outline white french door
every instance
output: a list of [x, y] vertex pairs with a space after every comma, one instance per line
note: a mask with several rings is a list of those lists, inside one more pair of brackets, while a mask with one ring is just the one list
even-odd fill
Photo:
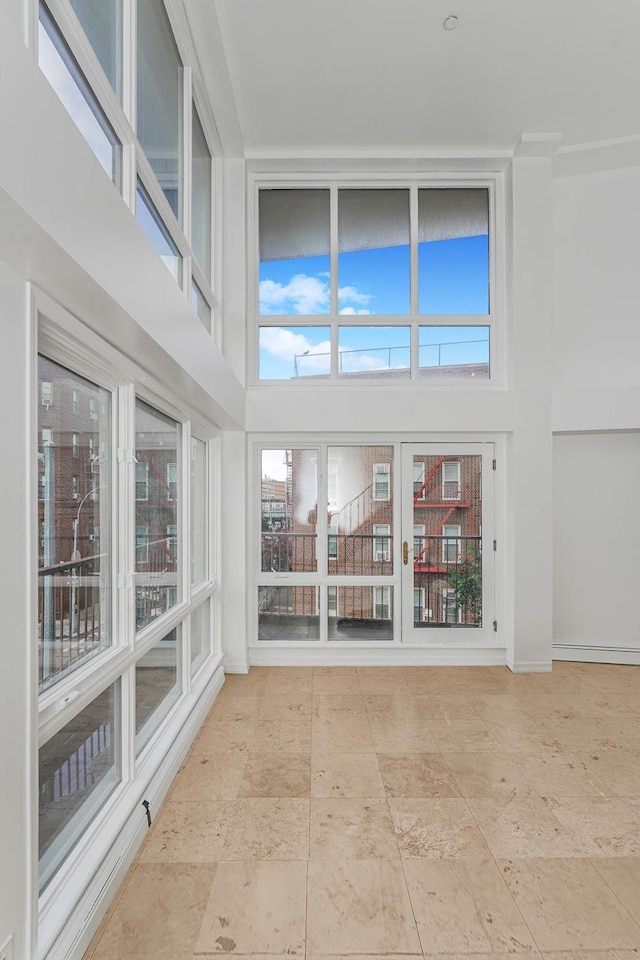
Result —
[[494, 639], [494, 533], [493, 470], [494, 448], [492, 443], [403, 443], [402, 448], [402, 480], [401, 507], [402, 519], [401, 570], [402, 642], [441, 645], [466, 645]]

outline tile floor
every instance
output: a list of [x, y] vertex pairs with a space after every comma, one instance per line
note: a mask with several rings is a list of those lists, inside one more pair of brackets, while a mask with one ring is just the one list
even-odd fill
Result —
[[640, 948], [640, 667], [555, 663], [552, 674], [514, 675], [506, 668], [253, 668], [247, 676], [229, 676], [155, 821], [138, 856], [87, 953], [85, 960], [176, 960], [213, 957], [269, 958], [283, 955], [311, 960], [426, 957], [430, 960], [502, 960], [522, 953], [532, 960], [638, 960]]

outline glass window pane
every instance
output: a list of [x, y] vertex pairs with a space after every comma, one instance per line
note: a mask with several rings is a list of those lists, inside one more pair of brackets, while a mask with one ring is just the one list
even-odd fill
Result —
[[181, 134], [182, 126], [182, 65], [167, 15], [162, 0], [137, 0], [137, 138], [176, 217], [181, 218], [181, 187], [182, 165]]
[[434, 315], [489, 314], [489, 202], [487, 189], [431, 189], [418, 190], [419, 222], [418, 265], [419, 271], [419, 313]]
[[414, 488], [413, 512], [414, 526], [414, 628], [425, 628], [454, 624], [463, 627], [480, 627], [482, 623], [482, 553], [481, 526], [482, 520], [481, 457], [477, 455], [441, 456], [434, 454], [415, 454], [413, 462]]
[[137, 661], [135, 670], [136, 686], [136, 723], [135, 748], [136, 758], [140, 754], [180, 696], [181, 688], [178, 665], [180, 661], [180, 642], [178, 638], [178, 627], [174, 629], [160, 640]]
[[259, 282], [260, 315], [321, 315], [330, 313], [330, 202], [328, 189], [266, 189], [259, 192], [259, 235], [260, 257]]
[[296, 587], [262, 586], [258, 588], [258, 607], [259, 613], [258, 640], [287, 640], [297, 641], [319, 640], [318, 588], [310, 586]]
[[488, 379], [490, 375], [490, 328], [485, 326], [419, 326], [419, 376], [432, 379], [459, 378], [467, 378]]
[[340, 586], [330, 589], [336, 592], [328, 595], [328, 639], [335, 641], [351, 641], [355, 640], [372, 641], [393, 641], [393, 587], [389, 586]]
[[328, 519], [332, 548], [329, 552], [328, 571], [330, 575], [372, 576], [393, 574], [393, 446], [336, 446], [328, 448], [328, 475], [331, 479], [328, 495]]
[[205, 298], [196, 282], [192, 280], [192, 306], [195, 312], [207, 331], [211, 333], [211, 308]]
[[[175, 494], [167, 479], [167, 464], [180, 462], [178, 423], [141, 401], [137, 399], [135, 419], [136, 441], [136, 489], [135, 512], [136, 540], [136, 630], [140, 629], [170, 609], [179, 599], [180, 542], [181, 542], [179, 522], [181, 494], [178, 470]], [[141, 466], [147, 479], [143, 492], [146, 496], [138, 498], [138, 474]]]
[[410, 256], [409, 191], [405, 189], [371, 190], [362, 189], [343, 189], [338, 192], [339, 268], [339, 285], [338, 298], [339, 312], [344, 315], [365, 314], [406, 314], [410, 312]]
[[181, 284], [182, 276], [182, 259], [179, 252], [146, 192], [139, 183], [136, 195], [136, 218], [161, 259], [178, 284]]
[[314, 572], [317, 568], [317, 451], [306, 449], [262, 450], [261, 475], [261, 571], [266, 572]]
[[192, 109], [192, 249], [195, 257], [208, 280], [211, 276], [211, 247], [212, 159], [197, 111], [194, 104]]
[[38, 57], [39, 65], [97, 159], [111, 180], [119, 187], [120, 181], [121, 146], [114, 132], [85, 79], [47, 8], [40, 3], [39, 14]]
[[69, 0], [110, 83], [120, 100], [122, 98], [122, 0]]
[[40, 692], [110, 645], [112, 641], [111, 608], [111, 393], [43, 356], [38, 357], [39, 380], [51, 384], [51, 391], [38, 406], [38, 521], [40, 533], [38, 591], [38, 675]]
[[40, 890], [44, 889], [87, 829], [121, 780], [120, 733], [120, 686], [119, 682], [104, 691], [39, 749], [39, 868]]
[[190, 650], [191, 676], [195, 674], [204, 660], [208, 655], [211, 649], [211, 604], [208, 599], [198, 607], [191, 615], [190, 639], [191, 645]]
[[207, 578], [208, 519], [207, 514], [207, 448], [205, 442], [193, 437], [191, 441], [191, 468], [190, 472], [191, 492], [191, 577], [193, 587]]
[[331, 333], [329, 327], [260, 327], [259, 380], [287, 380], [300, 378], [323, 377], [329, 376], [331, 369]]
[[383, 378], [387, 379], [408, 378], [410, 374], [410, 327], [371, 327], [339, 326], [338, 359], [338, 374], [353, 379]]

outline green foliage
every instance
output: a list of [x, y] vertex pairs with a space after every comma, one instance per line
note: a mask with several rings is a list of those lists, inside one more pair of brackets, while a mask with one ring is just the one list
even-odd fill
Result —
[[482, 557], [476, 550], [473, 555], [469, 555], [458, 563], [451, 566], [447, 573], [447, 580], [450, 587], [456, 591], [457, 605], [462, 608], [463, 615], [465, 620], [470, 619], [474, 625], [480, 625], [482, 618]]

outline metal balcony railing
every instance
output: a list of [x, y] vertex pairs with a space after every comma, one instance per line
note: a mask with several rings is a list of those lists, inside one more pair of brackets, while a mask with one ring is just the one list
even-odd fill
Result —
[[[393, 574], [393, 537], [388, 535], [328, 534], [328, 574], [335, 575], [368, 576], [389, 575]], [[312, 534], [274, 533], [262, 533], [261, 552], [261, 572], [313, 572], [317, 570], [317, 536]]]

